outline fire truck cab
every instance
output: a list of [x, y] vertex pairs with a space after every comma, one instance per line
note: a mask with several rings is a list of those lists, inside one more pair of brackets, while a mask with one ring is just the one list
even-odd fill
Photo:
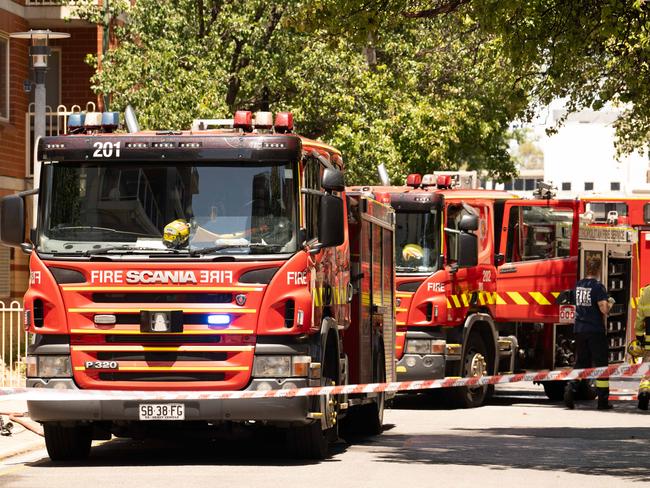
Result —
[[[121, 391], [261, 391], [394, 380], [394, 331], [393, 210], [365, 196], [345, 194], [342, 156], [335, 148], [293, 134], [292, 114], [279, 113], [274, 121], [270, 113], [237, 112], [234, 119], [218, 122], [226, 127], [210, 130], [211, 121], [201, 121], [190, 131], [120, 133], [101, 127], [102, 117], [86, 114], [85, 123], [71, 119], [71, 135], [40, 139], [37, 158], [42, 162], [36, 208], [37, 223], [26, 240], [25, 193], [6, 197], [0, 203], [0, 241], [30, 253], [31, 284], [24, 300], [26, 327], [33, 339], [28, 354], [27, 386], [40, 389]], [[136, 400], [40, 399], [27, 402], [31, 418], [43, 424], [48, 451], [53, 461], [87, 457], [92, 439], [151, 435], [198, 427], [202, 434], [235, 423], [247, 426], [272, 425], [286, 429], [289, 446], [297, 457], [323, 458], [345, 415], [348, 429], [372, 435], [381, 432], [385, 394], [374, 395], [212, 400], [140, 401]]]

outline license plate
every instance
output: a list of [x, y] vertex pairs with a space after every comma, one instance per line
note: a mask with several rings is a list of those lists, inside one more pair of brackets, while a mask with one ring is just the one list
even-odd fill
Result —
[[139, 404], [139, 420], [185, 420], [184, 404], [170, 404]]
[[562, 324], [571, 324], [575, 322], [575, 305], [560, 305], [559, 310], [559, 322]]

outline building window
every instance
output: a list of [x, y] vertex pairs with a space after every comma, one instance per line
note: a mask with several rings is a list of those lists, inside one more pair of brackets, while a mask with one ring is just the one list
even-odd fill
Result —
[[592, 182], [585, 182], [584, 185], [584, 190], [587, 191], [593, 191], [594, 185], [594, 183]]
[[0, 120], [9, 120], [9, 39], [0, 34]]
[[564, 191], [570, 191], [571, 189], [571, 182], [563, 182], [561, 186], [563, 192]]
[[610, 190], [613, 191], [620, 191], [620, 182], [610, 182]]

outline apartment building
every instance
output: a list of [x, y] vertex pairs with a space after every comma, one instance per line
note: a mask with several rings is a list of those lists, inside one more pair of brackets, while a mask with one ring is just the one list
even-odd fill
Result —
[[[70, 8], [62, 6], [57, 1], [33, 0], [0, 0], [0, 196], [32, 188], [34, 184], [32, 175], [33, 117], [33, 93], [25, 90], [27, 80], [32, 79], [28, 52], [30, 41], [10, 38], [10, 33], [39, 29], [70, 33], [70, 38], [50, 41], [52, 51], [49, 61], [46, 85], [47, 95], [47, 107], [46, 132], [51, 135], [65, 131], [65, 114], [70, 112], [75, 105], [85, 110], [87, 102], [100, 102], [91, 89], [89, 82], [94, 70], [85, 61], [87, 54], [102, 52], [102, 28], [78, 19], [65, 20], [71, 16]], [[27, 287], [28, 271], [28, 258], [19, 251], [0, 245], [0, 301], [20, 299]]]

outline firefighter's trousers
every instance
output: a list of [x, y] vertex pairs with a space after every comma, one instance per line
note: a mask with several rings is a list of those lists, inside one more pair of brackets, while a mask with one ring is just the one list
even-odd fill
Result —
[[[576, 357], [575, 368], [578, 369], [596, 367], [608, 366], [608, 351], [607, 336], [604, 332], [581, 332], [575, 333], [575, 351]], [[603, 378], [595, 380], [599, 405], [607, 405], [609, 396], [609, 378], [604, 379]], [[578, 381], [570, 382], [575, 392], [578, 386]]]

